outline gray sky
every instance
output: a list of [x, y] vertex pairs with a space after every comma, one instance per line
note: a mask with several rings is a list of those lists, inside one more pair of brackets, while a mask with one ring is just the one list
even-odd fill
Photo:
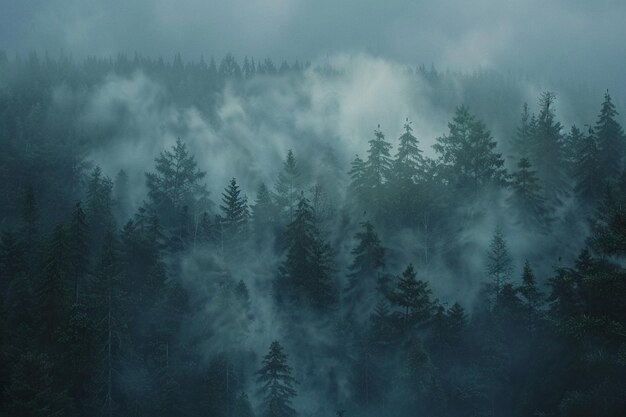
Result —
[[572, 79], [592, 78], [597, 87], [625, 91], [623, 77], [626, 67], [626, 1], [618, 0], [352, 0], [0, 0], [0, 47], [10, 52], [31, 50], [55, 52], [63, 50], [76, 56], [117, 54], [123, 52], [170, 57], [177, 52], [190, 59], [213, 55], [218, 57], [230, 51], [240, 58], [246, 55], [279, 59], [316, 60], [337, 52], [364, 52], [409, 64], [432, 63], [441, 68], [463, 69], [492, 68], [507, 71], [512, 69], [552, 78], [562, 74]]

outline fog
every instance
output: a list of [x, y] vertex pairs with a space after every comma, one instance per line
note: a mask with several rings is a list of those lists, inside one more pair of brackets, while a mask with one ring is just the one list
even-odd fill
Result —
[[618, 1], [420, 1], [237, 0], [231, 1], [0, 1], [0, 145], [0, 216], [1, 336], [0, 415], [78, 415], [257, 417], [332, 416], [577, 416], [579, 411], [617, 417], [626, 407], [624, 376], [624, 265], [623, 228], [626, 100], [625, 3]]

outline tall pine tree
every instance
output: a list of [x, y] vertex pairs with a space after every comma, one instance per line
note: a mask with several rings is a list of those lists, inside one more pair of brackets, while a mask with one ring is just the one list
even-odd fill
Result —
[[287, 362], [287, 357], [282, 346], [278, 341], [274, 341], [271, 345], [269, 351], [264, 357], [261, 369], [257, 373], [257, 381], [261, 386], [259, 391], [263, 398], [262, 412], [261, 416], [266, 417], [295, 417], [297, 414], [291, 405], [291, 401], [297, 394], [293, 387], [296, 381], [291, 374], [291, 368]]

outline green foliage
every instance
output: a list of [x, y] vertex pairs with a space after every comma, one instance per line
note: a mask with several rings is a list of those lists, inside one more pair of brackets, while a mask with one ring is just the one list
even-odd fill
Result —
[[626, 147], [626, 137], [622, 127], [616, 119], [619, 114], [616, 109], [614, 104], [608, 91], [604, 94], [604, 100], [601, 106], [601, 110], [594, 130], [597, 138], [598, 148], [598, 164], [602, 181], [606, 182], [610, 182], [618, 176], [622, 168], [622, 161]]
[[291, 368], [287, 363], [287, 356], [284, 352], [283, 348], [278, 341], [274, 341], [271, 345], [269, 351], [264, 357], [261, 369], [257, 373], [258, 377], [257, 382], [261, 385], [259, 391], [263, 396], [263, 409], [262, 416], [273, 417], [292, 417], [298, 415], [291, 405], [291, 401], [297, 394], [293, 387], [296, 383], [295, 379], [291, 376]]
[[333, 269], [333, 254], [330, 245], [323, 240], [315, 224], [315, 214], [307, 199], [302, 196], [294, 213], [294, 218], [287, 228], [284, 239], [287, 249], [287, 256], [280, 268], [275, 284], [278, 299], [285, 302], [303, 303], [318, 309], [324, 310], [331, 306], [336, 300], [336, 292], [332, 277]]
[[205, 178], [206, 173], [198, 169], [196, 160], [190, 153], [185, 143], [179, 137], [170, 150], [162, 151], [155, 161], [155, 172], [146, 173], [146, 184], [150, 201], [150, 209], [155, 211], [163, 221], [170, 225], [180, 226], [181, 213], [185, 209], [194, 216], [198, 216], [208, 208], [208, 193], [205, 186], [200, 181]]
[[439, 164], [448, 183], [456, 187], [476, 190], [488, 184], [500, 184], [504, 182], [507, 173], [503, 167], [504, 161], [499, 153], [495, 153], [496, 144], [485, 124], [470, 113], [466, 106], [461, 106], [456, 109], [453, 121], [448, 124], [449, 134], [438, 138], [436, 143], [433, 147], [439, 155]]
[[282, 223], [287, 224], [293, 221], [295, 210], [298, 204], [303, 187], [303, 183], [299, 166], [292, 150], [290, 149], [287, 154], [283, 163], [283, 168], [278, 177], [275, 187], [275, 193], [274, 200], [281, 213]]

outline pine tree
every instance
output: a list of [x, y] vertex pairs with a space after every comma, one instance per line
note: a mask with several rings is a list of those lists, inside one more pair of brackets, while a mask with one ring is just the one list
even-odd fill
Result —
[[291, 369], [287, 362], [287, 356], [284, 352], [283, 348], [278, 341], [274, 341], [271, 345], [268, 354], [265, 355], [261, 369], [257, 373], [258, 377], [257, 380], [261, 385], [260, 392], [263, 396], [263, 411], [262, 416], [267, 417], [293, 417], [297, 415], [296, 411], [291, 407], [291, 401], [297, 394], [294, 388], [295, 381], [291, 374]]
[[242, 392], [236, 398], [233, 410], [233, 417], [254, 417], [255, 415], [254, 413], [248, 397], [246, 393]]
[[455, 302], [452, 307], [450, 307], [446, 313], [449, 332], [449, 341], [451, 345], [458, 345], [462, 339], [463, 333], [467, 324], [467, 320], [466, 316], [465, 311], [461, 305], [457, 302]]
[[349, 268], [348, 278], [349, 278], [348, 286], [345, 291], [347, 300], [351, 305], [362, 299], [367, 294], [374, 294], [379, 276], [385, 264], [385, 250], [382, 246], [379, 238], [372, 224], [368, 221], [361, 223], [362, 230], [354, 234], [358, 244], [352, 249], [353, 261]]
[[387, 346], [395, 339], [396, 332], [393, 323], [392, 315], [387, 301], [382, 297], [377, 303], [372, 314], [370, 315], [369, 332], [369, 338], [372, 342], [380, 347]]
[[35, 251], [36, 254], [36, 244], [39, 237], [39, 223], [40, 217], [39, 208], [33, 188], [29, 186], [26, 191], [22, 214], [22, 233], [25, 245], [28, 251]]
[[247, 231], [248, 221], [250, 216], [246, 197], [241, 195], [241, 191], [234, 178], [232, 178], [222, 195], [222, 203], [220, 207], [222, 214], [220, 221], [223, 235], [222, 238], [225, 242], [236, 242], [242, 240], [246, 235]]
[[416, 224], [418, 214], [423, 212], [422, 207], [428, 199], [424, 195], [425, 188], [423, 184], [426, 179], [425, 171], [426, 163], [419, 148], [417, 139], [412, 134], [412, 129], [407, 118], [405, 126], [405, 132], [399, 139], [399, 144], [398, 151], [393, 163], [392, 178], [388, 187], [390, 192], [388, 204], [394, 209], [389, 215], [394, 217], [397, 223], [404, 225]]
[[297, 302], [303, 302], [315, 308], [323, 309], [333, 304], [336, 298], [334, 286], [332, 282], [332, 251], [328, 243], [323, 241], [315, 225], [315, 215], [307, 199], [302, 196], [294, 213], [294, 220], [289, 224], [285, 233], [285, 240], [287, 248], [287, 257], [280, 268], [276, 283], [277, 294], [281, 300], [286, 294], [286, 299]]
[[104, 176], [99, 166], [96, 166], [92, 171], [88, 180], [87, 187], [87, 197], [85, 214], [89, 228], [89, 233], [92, 250], [98, 249], [101, 245], [105, 234], [114, 227], [114, 220], [112, 212], [112, 195], [113, 183], [108, 177]]
[[381, 202], [384, 196], [384, 190], [383, 185], [391, 179], [393, 163], [393, 161], [390, 155], [391, 145], [385, 138], [383, 134], [380, 130], [380, 124], [374, 132], [374, 138], [369, 141], [368, 156], [367, 160], [364, 164], [365, 172], [364, 179], [368, 202], [372, 209], [375, 209], [377, 204]]
[[195, 158], [191, 155], [184, 142], [179, 137], [171, 150], [162, 151], [156, 159], [155, 172], [146, 173], [146, 183], [150, 200], [150, 209], [154, 210], [165, 223], [169, 226], [171, 222], [180, 218], [180, 211], [186, 206], [192, 215], [202, 213], [208, 207], [208, 193], [204, 184], [199, 182], [206, 176], [206, 172], [199, 170]]
[[504, 164], [501, 154], [495, 152], [496, 144], [484, 123], [471, 114], [466, 106], [461, 106], [456, 109], [453, 121], [448, 124], [449, 134], [439, 138], [433, 147], [439, 155], [439, 163], [443, 167], [446, 178], [453, 185], [459, 187], [469, 187], [474, 190], [488, 184], [500, 184], [504, 182], [506, 175]]
[[419, 148], [419, 143], [417, 139], [412, 133], [411, 124], [408, 119], [404, 125], [405, 132], [400, 136], [398, 150], [393, 163], [393, 178], [402, 183], [412, 183], [420, 179], [422, 173], [424, 168], [424, 160], [422, 152]]
[[599, 153], [598, 158], [598, 163], [601, 171], [600, 173], [602, 181], [613, 182], [618, 176], [621, 170], [622, 164], [622, 160], [626, 146], [626, 137], [622, 127], [615, 118], [619, 115], [608, 91], [604, 94], [604, 98], [595, 128]]
[[82, 208], [80, 202], [77, 202], [72, 213], [70, 231], [71, 270], [72, 270], [74, 288], [73, 295], [74, 303], [79, 303], [79, 292], [81, 283], [87, 272], [89, 260], [88, 256], [89, 252], [88, 233], [89, 226], [88, 226], [85, 213]]
[[548, 219], [548, 212], [541, 187], [538, 183], [538, 179], [535, 172], [527, 158], [521, 158], [517, 165], [518, 170], [512, 174], [512, 179], [511, 186], [512, 192], [507, 201], [511, 208], [517, 211], [519, 221], [523, 224], [544, 224]]
[[351, 164], [351, 168], [348, 173], [351, 180], [348, 190], [349, 193], [352, 198], [351, 200], [355, 202], [358, 208], [362, 207], [367, 208], [367, 204], [368, 192], [366, 180], [366, 164], [357, 154]]
[[32, 282], [34, 282], [36, 273], [38, 272], [39, 257], [42, 251], [40, 240], [40, 211], [33, 187], [27, 187], [21, 214], [21, 228], [20, 233], [23, 246], [28, 278]]
[[564, 177], [565, 167], [563, 152], [561, 131], [562, 127], [561, 123], [557, 121], [553, 105], [557, 96], [550, 92], [543, 92], [539, 101], [540, 110], [533, 136], [530, 155], [530, 159], [536, 167], [539, 179], [548, 202], [551, 203], [560, 203], [560, 197], [566, 189], [566, 182]]
[[263, 182], [257, 187], [257, 195], [254, 206], [252, 208], [252, 223], [257, 239], [266, 238], [268, 233], [274, 230], [276, 225], [276, 207], [274, 203], [270, 192]]
[[510, 275], [512, 271], [512, 262], [501, 230], [498, 226], [495, 231], [489, 246], [489, 250], [487, 258], [487, 272], [493, 286], [493, 291], [495, 295], [496, 305], [498, 304], [499, 298], [504, 285], [510, 278]]
[[416, 274], [413, 265], [409, 264], [400, 277], [394, 289], [388, 296], [389, 299], [393, 304], [402, 308], [402, 327], [405, 332], [414, 324], [430, 318], [433, 308], [430, 298], [431, 291], [426, 282], [416, 278]]
[[603, 182], [599, 157], [600, 157], [594, 133], [590, 127], [588, 134], [581, 142], [576, 155], [574, 174], [576, 183], [574, 189], [581, 201], [593, 204], [599, 198]]
[[3, 410], [7, 412], [7, 416], [42, 417], [68, 415], [71, 411], [71, 405], [66, 393], [59, 390], [58, 382], [53, 379], [53, 361], [45, 354], [29, 352], [22, 353], [12, 366], [10, 384], [5, 388]]
[[533, 332], [535, 325], [538, 305], [541, 297], [541, 294], [537, 288], [535, 277], [528, 260], [525, 260], [522, 276], [522, 283], [519, 289], [519, 293], [521, 294], [527, 313], [527, 327], [530, 335]]
[[124, 304], [127, 299], [122, 286], [120, 272], [119, 247], [114, 234], [110, 230], [105, 235], [97, 264], [95, 270], [95, 278], [90, 296], [93, 301], [92, 305], [97, 325], [96, 332], [96, 338], [99, 348], [99, 353], [97, 363], [97, 371], [94, 377], [95, 394], [97, 398], [92, 401], [97, 404], [97, 413], [108, 416], [114, 415], [119, 401], [117, 397], [119, 392], [118, 381], [118, 375], [122, 349], [126, 338], [126, 333], [124, 329], [126, 321]]
[[582, 149], [585, 145], [585, 136], [581, 130], [576, 125], [572, 125], [569, 134], [565, 135], [564, 139], [563, 148], [564, 161], [569, 175], [576, 176], [577, 165], [578, 159]]
[[283, 169], [279, 174], [275, 187], [275, 201], [283, 217], [285, 223], [290, 223], [293, 219], [295, 209], [299, 201], [302, 188], [302, 182], [300, 170], [293, 152], [290, 148], [283, 163]]
[[518, 155], [520, 155], [524, 158], [528, 157], [531, 138], [532, 138], [534, 126], [536, 122], [534, 114], [531, 116], [529, 113], [528, 103], [524, 103], [521, 115], [520, 126], [517, 128], [516, 137], [513, 144], [513, 147]]
[[38, 321], [37, 326], [42, 336], [43, 341], [52, 345], [55, 341], [55, 332], [58, 327], [66, 322], [72, 303], [72, 291], [70, 251], [70, 245], [66, 230], [62, 225], [58, 225], [55, 229], [50, 240], [45, 261], [43, 277], [36, 289], [35, 295], [36, 303], [36, 316]]

